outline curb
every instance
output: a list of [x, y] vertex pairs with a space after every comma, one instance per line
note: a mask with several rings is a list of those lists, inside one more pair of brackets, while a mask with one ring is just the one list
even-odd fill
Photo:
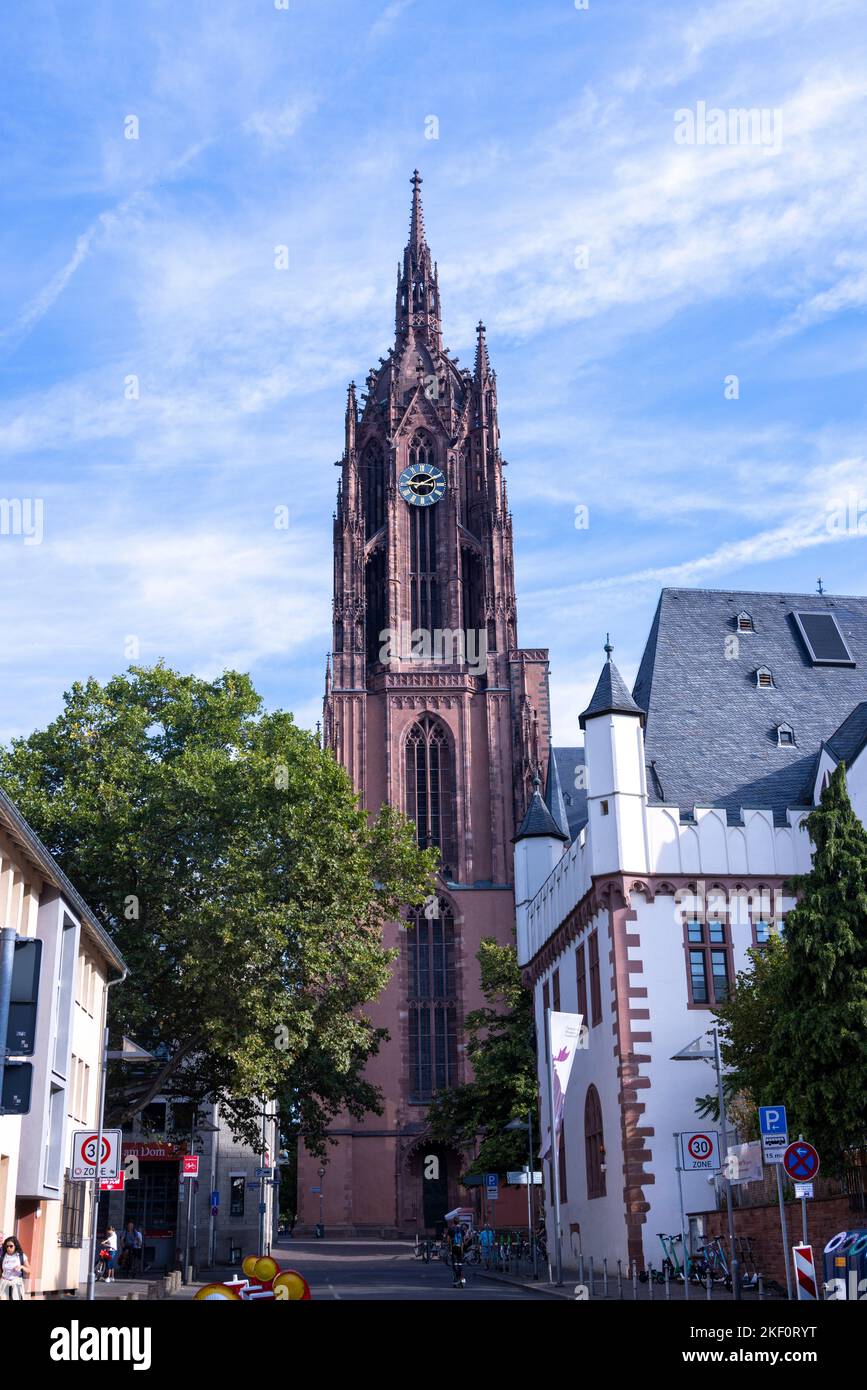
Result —
[[479, 1269], [474, 1271], [477, 1276], [527, 1290], [532, 1293], [542, 1294], [551, 1297], [573, 1301], [573, 1297], [571, 1293], [557, 1287], [541, 1281], [529, 1282], [525, 1280], [494, 1272]]

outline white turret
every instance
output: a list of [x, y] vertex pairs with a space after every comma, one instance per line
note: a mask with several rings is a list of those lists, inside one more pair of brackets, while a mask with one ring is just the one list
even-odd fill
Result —
[[646, 873], [649, 869], [646, 821], [647, 794], [643, 729], [646, 715], [634, 701], [610, 656], [613, 650], [608, 640], [605, 647], [607, 659], [590, 703], [578, 720], [584, 732], [588, 790], [589, 846], [592, 853], [592, 874], [617, 872]]
[[[537, 772], [534, 778], [534, 791], [521, 826], [514, 840], [514, 862], [518, 961], [523, 964], [529, 959], [527, 928], [527, 910], [530, 902], [560, 860], [569, 842], [568, 832], [558, 824], [541, 795], [541, 780]], [[559, 787], [555, 771], [553, 782], [550, 767], [554, 757], [551, 750], [549, 766], [549, 788]]]

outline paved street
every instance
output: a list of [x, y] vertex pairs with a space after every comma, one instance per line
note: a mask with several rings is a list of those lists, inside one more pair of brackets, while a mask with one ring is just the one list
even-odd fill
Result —
[[550, 1295], [514, 1286], [483, 1276], [473, 1266], [466, 1269], [467, 1286], [460, 1290], [453, 1289], [451, 1270], [436, 1261], [426, 1264], [412, 1257], [412, 1242], [390, 1241], [317, 1241], [283, 1240], [274, 1249], [274, 1255], [282, 1267], [296, 1268], [306, 1277], [315, 1299], [356, 1300], [470, 1301], [489, 1300], [501, 1301], [518, 1300], [551, 1301]]

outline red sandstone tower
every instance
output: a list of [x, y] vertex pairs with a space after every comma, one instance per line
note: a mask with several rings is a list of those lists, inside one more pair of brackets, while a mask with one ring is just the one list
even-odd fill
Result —
[[[329, 1232], [411, 1233], [431, 1227], [463, 1197], [458, 1181], [468, 1156], [438, 1148], [426, 1138], [425, 1110], [434, 1092], [469, 1079], [461, 1032], [464, 1015], [481, 1003], [476, 955], [482, 937], [514, 940], [512, 839], [528, 804], [535, 767], [547, 768], [549, 744], [548, 652], [517, 649], [512, 533], [499, 441], [496, 382], [480, 322], [473, 372], [462, 368], [442, 345], [439, 281], [425, 237], [418, 171], [414, 172], [410, 237], [398, 269], [394, 346], [369, 375], [360, 401], [350, 384], [334, 531], [333, 657], [326, 672], [324, 740], [351, 775], [364, 806], [374, 815], [384, 802], [398, 806], [417, 824], [419, 843], [440, 848], [437, 904], [388, 929], [386, 945], [401, 948], [390, 985], [369, 1013], [391, 1036], [367, 1072], [384, 1096], [384, 1114], [336, 1126], [323, 1186], [325, 1223]], [[299, 1159], [299, 1223], [309, 1229], [319, 1218], [318, 1163], [302, 1149]]]

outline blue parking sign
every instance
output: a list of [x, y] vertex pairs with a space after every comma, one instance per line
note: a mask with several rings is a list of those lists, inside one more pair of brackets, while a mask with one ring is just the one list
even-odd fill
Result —
[[760, 1128], [764, 1162], [771, 1164], [782, 1163], [784, 1153], [788, 1145], [787, 1113], [784, 1105], [759, 1107]]
[[759, 1107], [760, 1129], [762, 1135], [778, 1135], [787, 1133], [787, 1118], [785, 1106], [773, 1106]]

